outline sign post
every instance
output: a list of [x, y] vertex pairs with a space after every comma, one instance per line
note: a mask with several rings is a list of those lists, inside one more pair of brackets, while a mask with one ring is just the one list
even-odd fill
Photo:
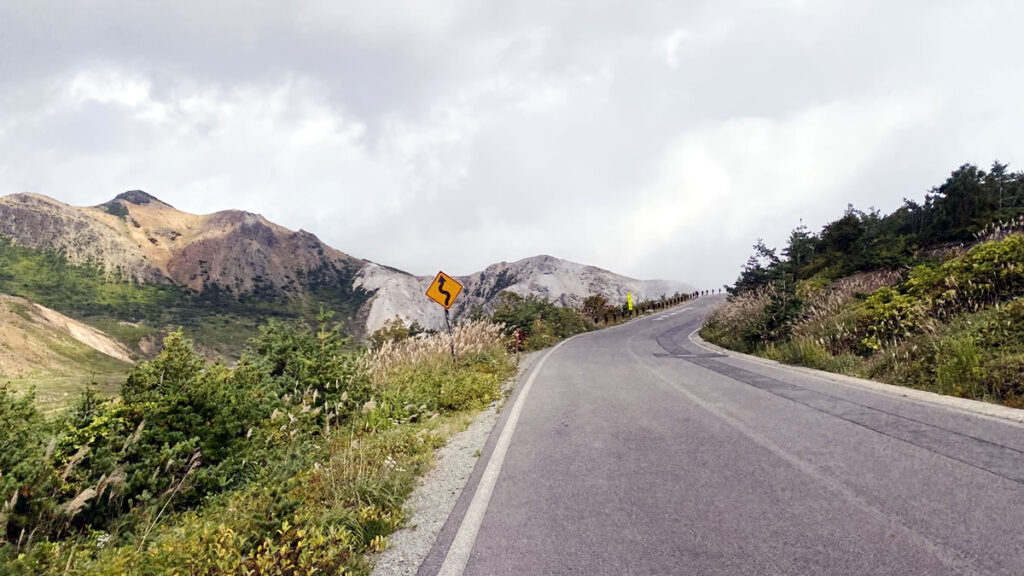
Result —
[[457, 361], [456, 358], [454, 338], [449, 315], [449, 310], [464, 287], [453, 278], [442, 271], [439, 272], [427, 290], [426, 295], [444, 308], [444, 312], [447, 330], [450, 337], [450, 347], [453, 363]]

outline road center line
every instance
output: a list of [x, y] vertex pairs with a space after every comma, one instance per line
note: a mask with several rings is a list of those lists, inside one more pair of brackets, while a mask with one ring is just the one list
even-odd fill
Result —
[[437, 576], [461, 576], [464, 572], [480, 528], [524, 404], [532, 385], [547, 359], [562, 345], [572, 338], [558, 344], [544, 355], [534, 368], [513, 405], [486, 467], [481, 477], [474, 495], [442, 564]]

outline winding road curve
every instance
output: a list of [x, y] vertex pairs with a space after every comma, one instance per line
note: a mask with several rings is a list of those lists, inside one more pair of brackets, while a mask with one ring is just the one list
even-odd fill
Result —
[[1024, 574], [1024, 426], [1020, 422], [925, 395], [867, 387], [717, 352], [690, 338], [718, 298], [709, 298], [620, 326], [573, 338], [539, 358], [508, 403], [465, 490], [418, 574], [470, 575], [851, 574]]

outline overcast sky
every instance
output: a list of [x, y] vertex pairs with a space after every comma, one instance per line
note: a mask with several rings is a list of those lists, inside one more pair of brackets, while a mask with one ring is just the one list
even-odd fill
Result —
[[965, 161], [987, 166], [996, 158], [1024, 170], [1024, 2], [780, 0], [685, 2], [515, 0], [357, 1], [211, 1], [137, 2], [5, 0], [0, 4], [0, 194], [35, 191], [75, 205], [96, 205], [127, 189], [142, 189], [185, 211], [204, 213], [233, 208], [257, 212], [292, 229], [304, 228], [345, 252], [420, 274], [473, 272], [495, 262], [545, 253], [639, 277], [683, 280], [706, 288], [732, 282], [758, 236], [777, 246], [801, 220], [813, 229], [840, 215], [847, 204], [891, 210], [905, 197], [919, 198]]

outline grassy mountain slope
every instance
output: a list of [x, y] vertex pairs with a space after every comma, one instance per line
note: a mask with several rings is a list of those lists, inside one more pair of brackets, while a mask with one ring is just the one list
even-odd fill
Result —
[[[15, 194], [0, 198], [0, 292], [19, 295], [106, 329], [132, 346], [166, 327], [184, 326], [209, 353], [234, 358], [257, 325], [271, 317], [313, 319], [322, 304], [346, 319], [354, 317], [370, 295], [353, 285], [354, 276], [366, 263], [327, 246], [307, 231], [293, 232], [248, 212], [228, 211], [201, 216], [182, 212], [144, 192], [131, 190], [98, 207], [74, 207], [37, 194]], [[119, 322], [140, 323], [138, 329], [118, 330]]]
[[904, 207], [887, 216], [850, 210], [840, 219], [825, 226], [819, 235], [796, 229], [781, 256], [759, 242], [731, 293], [730, 301], [712, 315], [701, 335], [726, 347], [783, 361], [954, 395], [1024, 407], [1024, 173], [1010, 174], [998, 162], [988, 174], [972, 166], [961, 167], [941, 186], [934, 189], [922, 206], [907, 200]]
[[[39, 250], [16, 245], [8, 238], [0, 237], [0, 292], [24, 297], [104, 330], [133, 350], [145, 355], [151, 338], [169, 328], [184, 327], [211, 356], [237, 357], [248, 338], [256, 334], [256, 327], [270, 317], [313, 319], [322, 305], [344, 317], [353, 317], [367, 297], [363, 291], [317, 277], [317, 270], [309, 274], [304, 293], [290, 296], [269, 290], [237, 294], [213, 284], [201, 293], [179, 285], [160, 283], [137, 283], [117, 276], [89, 263], [77, 265], [69, 262], [64, 253]], [[329, 272], [334, 279], [344, 277], [346, 271], [334, 269]]]
[[0, 373], [14, 390], [25, 390], [36, 386], [40, 391], [37, 397], [42, 409], [49, 410], [64, 403], [66, 399], [76, 397], [87, 382], [93, 380], [107, 393], [115, 391], [130, 368], [132, 359], [127, 349], [97, 330], [25, 299], [0, 294]]

